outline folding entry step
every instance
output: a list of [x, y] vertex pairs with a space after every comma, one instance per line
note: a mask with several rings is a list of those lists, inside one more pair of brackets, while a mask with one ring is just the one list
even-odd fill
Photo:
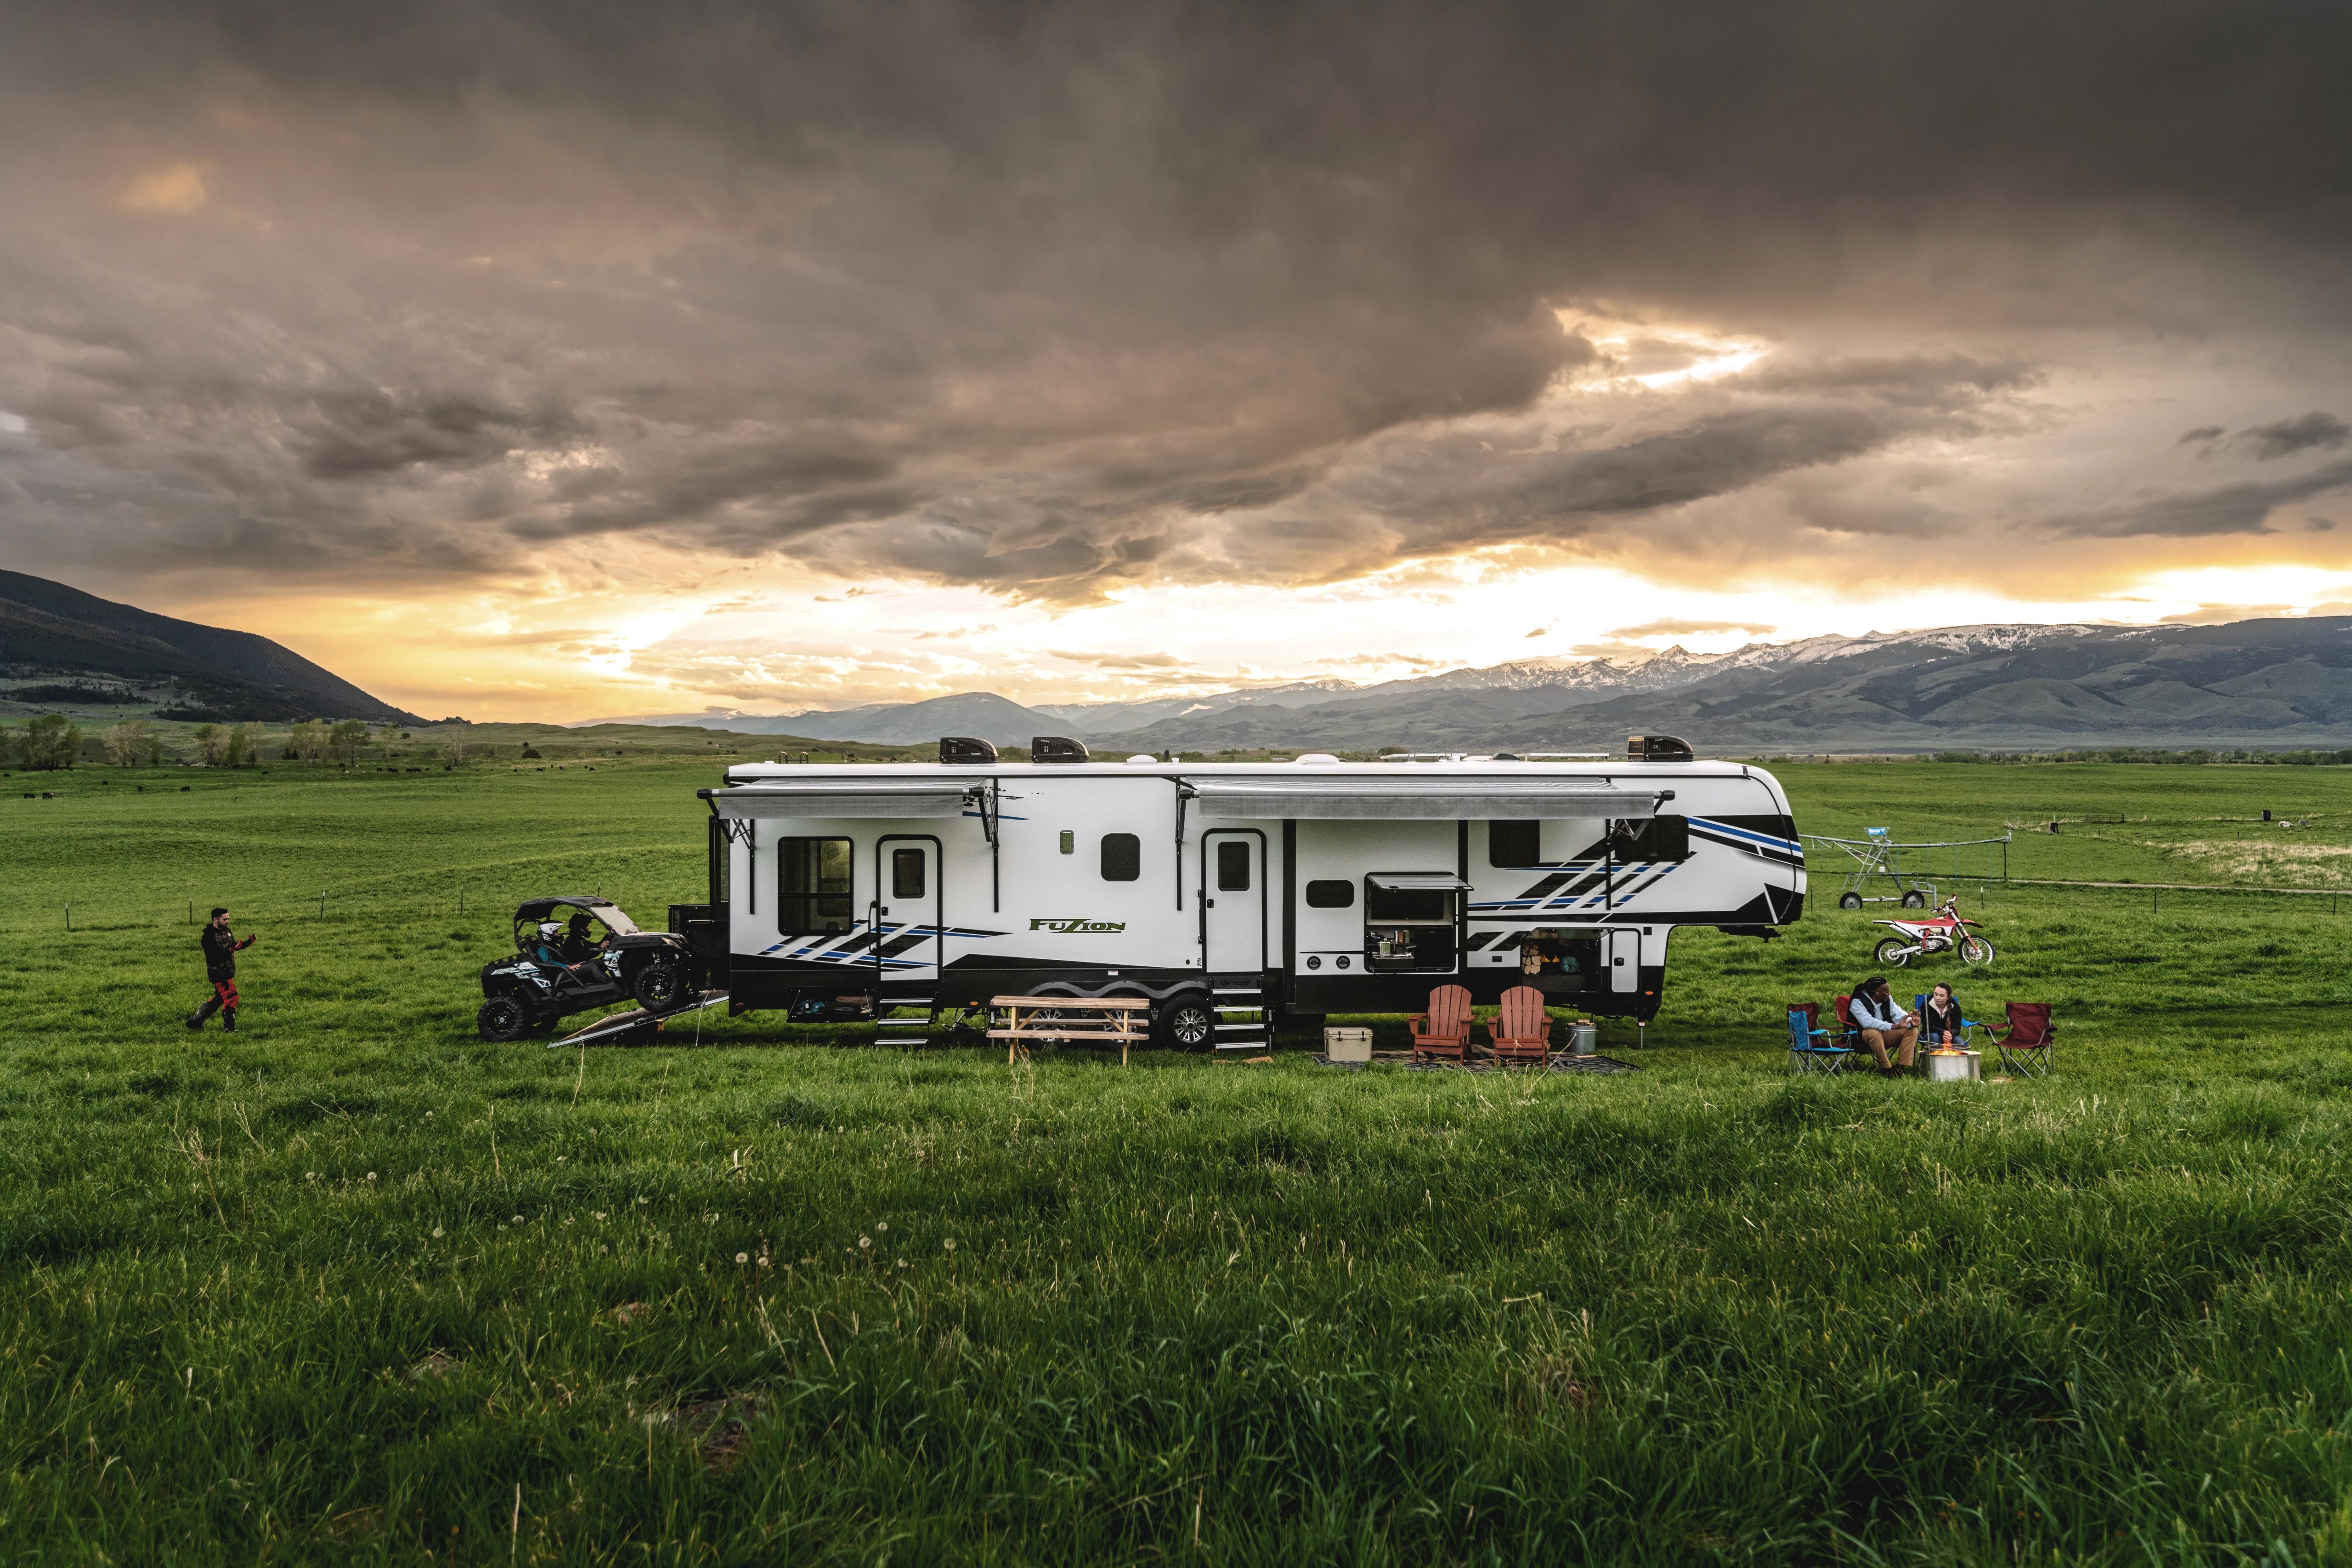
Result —
[[[876, 1046], [908, 1047], [927, 1046], [931, 1043], [929, 1034], [936, 1013], [936, 997], [930, 994], [898, 996], [883, 994], [877, 997], [877, 1038], [870, 1042]], [[910, 1019], [889, 1020], [880, 1016], [902, 1009], [919, 1009], [926, 1016], [920, 1025]], [[919, 1027], [925, 1032], [920, 1034], [895, 1034], [891, 1032], [911, 1030]]]
[[1211, 991], [1212, 1010], [1217, 1017], [1213, 1045], [1216, 1050], [1270, 1049], [1273, 1043], [1262, 984], [1253, 980], [1216, 984], [1213, 977]]

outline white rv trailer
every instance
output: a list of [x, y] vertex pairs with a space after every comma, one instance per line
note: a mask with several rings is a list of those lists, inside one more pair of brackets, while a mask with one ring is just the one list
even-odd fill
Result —
[[1286, 764], [1090, 760], [1078, 742], [1041, 738], [1027, 762], [998, 761], [986, 742], [944, 740], [939, 764], [736, 765], [706, 798], [710, 807], [710, 907], [673, 913], [723, 973], [736, 1009], [792, 1008], [803, 1016], [866, 1016], [901, 1007], [948, 1014], [1002, 994], [1149, 996], [1160, 1038], [1184, 1046], [1263, 1046], [1278, 1016], [1420, 1010], [1436, 984], [1464, 984], [1481, 1003], [1525, 983], [1579, 1012], [1648, 1019], [1658, 1008], [1671, 931], [1692, 923], [1763, 937], [1801, 917], [1806, 878], [1787, 798], [1773, 776], [1756, 766], [1694, 759], [1681, 742], [1641, 737], [1625, 761], [1545, 761], [1500, 756], [1349, 763], [1313, 754]]

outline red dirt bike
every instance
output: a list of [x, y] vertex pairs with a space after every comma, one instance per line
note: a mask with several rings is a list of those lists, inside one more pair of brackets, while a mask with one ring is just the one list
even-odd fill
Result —
[[1991, 943], [1970, 931], [1979, 923], [1961, 918], [1958, 911], [1956, 900], [1947, 900], [1934, 916], [1926, 920], [1876, 921], [1899, 934], [1880, 940], [1874, 952], [1878, 963], [1893, 968], [1905, 968], [1913, 959], [1956, 951], [1963, 963], [1975, 967], [1990, 963], [1995, 956]]

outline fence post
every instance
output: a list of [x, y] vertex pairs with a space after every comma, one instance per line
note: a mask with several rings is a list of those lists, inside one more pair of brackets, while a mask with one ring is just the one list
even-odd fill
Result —
[[65, 904], [65, 914], [66, 929], [70, 932], [73, 929], [71, 921], [70, 905], [69, 901]]
[[326, 892], [322, 889], [320, 898], [320, 918], [323, 919], [326, 898]]

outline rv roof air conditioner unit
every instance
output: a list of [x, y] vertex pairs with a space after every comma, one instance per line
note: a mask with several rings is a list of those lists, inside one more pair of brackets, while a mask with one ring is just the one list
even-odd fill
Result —
[[943, 765], [992, 764], [998, 761], [997, 749], [992, 743], [982, 739], [964, 737], [941, 737], [939, 745], [939, 762]]
[[1089, 760], [1088, 750], [1082, 742], [1070, 737], [1033, 737], [1030, 748], [1030, 761], [1035, 764], [1054, 764], [1082, 763]]
[[1683, 739], [1668, 736], [1630, 736], [1627, 742], [1626, 759], [1630, 761], [1665, 762], [1689, 762], [1695, 757], [1692, 749]]

